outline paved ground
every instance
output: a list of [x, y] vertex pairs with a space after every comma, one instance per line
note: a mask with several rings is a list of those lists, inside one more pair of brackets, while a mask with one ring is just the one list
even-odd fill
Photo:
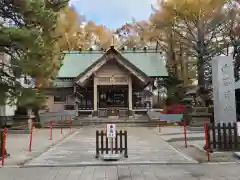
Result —
[[240, 168], [238, 164], [211, 165], [207, 164], [203, 165], [180, 165], [176, 166], [152, 165], [128, 166], [101, 166], [95, 167], [93, 166], [73, 168], [68, 167], [64, 168], [4, 168], [0, 169], [0, 179], [7, 180], [236, 180], [240, 179], [239, 172]]
[[[164, 140], [168, 141], [172, 139], [180, 140], [180, 139], [184, 140], [184, 130], [182, 126], [177, 126], [173, 127], [161, 127], [160, 130], [157, 126], [156, 131]], [[191, 131], [187, 130], [186, 132], [187, 134], [187, 138], [189, 139], [193, 139], [193, 138], [197, 139], [197, 138], [203, 142], [201, 143], [205, 143], [205, 135], [203, 131]]]
[[[194, 160], [184, 155], [170, 145], [162, 139], [155, 133], [156, 129], [154, 128], [128, 127], [128, 149], [129, 159], [122, 160], [125, 162], [143, 162], [178, 163], [197, 163]], [[95, 146], [96, 148], [95, 139], [95, 128], [88, 128], [86, 127], [81, 129], [77, 132], [71, 136], [65, 139], [64, 141], [30, 162], [29, 165], [53, 165], [70, 164], [101, 163], [103, 161], [95, 159]]]
[[[166, 127], [156, 128], [156, 130], [157, 134], [161, 136], [162, 139], [169, 142], [178, 142], [183, 141], [181, 142], [183, 146], [185, 145], [184, 138], [184, 132], [183, 127], [177, 126], [175, 127]], [[205, 136], [204, 132], [199, 131], [190, 131], [188, 130], [186, 131], [187, 135], [187, 142], [189, 146], [193, 146], [203, 151], [203, 148], [205, 144]]]
[[[188, 148], [185, 148], [184, 135], [183, 131], [183, 127], [179, 127], [175, 126], [177, 127], [164, 127], [160, 128], [160, 132], [159, 133], [159, 128], [156, 128], [156, 130], [159, 135], [163, 139], [168, 142], [174, 147], [181, 151], [182, 153], [186, 154], [199, 162], [208, 162], [206, 154], [203, 149], [204, 146], [206, 142], [205, 141], [205, 137], [204, 132], [198, 131], [187, 131], [187, 140]], [[236, 158], [233, 156], [233, 152], [215, 152], [211, 154], [211, 162], [235, 162]]]
[[27, 161], [31, 160], [33, 158], [38, 156], [52, 146], [64, 138], [69, 135], [70, 131], [69, 129], [65, 129], [63, 130], [63, 134], [60, 133], [60, 129], [53, 129], [53, 139], [49, 141], [49, 129], [37, 129], [33, 131], [32, 152], [28, 152], [29, 146], [29, 134], [8, 134], [7, 137], [7, 145], [6, 143], [8, 154], [9, 152], [11, 156], [6, 159], [5, 161], [5, 165], [8, 166], [14, 166], [22, 164]]

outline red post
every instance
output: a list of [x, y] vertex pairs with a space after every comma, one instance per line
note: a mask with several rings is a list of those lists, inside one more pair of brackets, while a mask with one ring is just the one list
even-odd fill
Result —
[[5, 158], [6, 144], [6, 140], [7, 130], [5, 126], [3, 133], [2, 131], [3, 135], [3, 139], [2, 146], [3, 144], [2, 151], [2, 168], [4, 166], [5, 162]]
[[187, 138], [186, 125], [186, 120], [183, 121], [184, 125], [184, 136], [185, 144], [185, 148], [187, 148]]
[[206, 145], [205, 146], [207, 153], [208, 161], [210, 161], [210, 155], [209, 148], [208, 135], [207, 121], [204, 121], [204, 127], [205, 137], [205, 141]]
[[52, 127], [53, 123], [51, 119], [50, 124], [50, 140], [52, 140]]
[[33, 122], [32, 122], [30, 131], [30, 135], [29, 148], [29, 152], [33, 151], [32, 150], [32, 145], [33, 131]]

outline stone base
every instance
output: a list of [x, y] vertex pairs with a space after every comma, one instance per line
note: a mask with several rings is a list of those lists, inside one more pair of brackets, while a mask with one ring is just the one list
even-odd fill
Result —
[[239, 158], [240, 158], [240, 152], [234, 152], [234, 155]]
[[11, 134], [30, 134], [30, 130], [28, 129], [16, 129], [12, 128], [14, 129], [8, 129], [8, 132], [6, 133]]
[[129, 117], [133, 117], [134, 115], [133, 111], [131, 110], [129, 110], [128, 113]]
[[99, 156], [102, 158], [100, 159], [103, 159], [105, 161], [115, 161], [119, 160], [124, 156], [121, 154], [103, 154]]
[[[5, 154], [4, 157], [4, 159], [8, 158], [9, 156], [10, 158], [10, 154]], [[1, 161], [3, 157], [1, 156], [0, 155], [0, 159]]]
[[13, 116], [0, 116], [0, 128], [8, 127], [12, 126], [13, 122]]
[[92, 113], [92, 117], [98, 117], [98, 111], [93, 111]]

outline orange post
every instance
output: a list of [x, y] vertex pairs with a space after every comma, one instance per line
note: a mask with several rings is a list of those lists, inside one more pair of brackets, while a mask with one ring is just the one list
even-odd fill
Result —
[[51, 119], [50, 124], [50, 140], [52, 140], [52, 127], [53, 123]]
[[187, 148], [187, 138], [186, 125], [186, 120], [183, 121], [184, 125], [184, 136], [185, 144], [185, 148]]
[[204, 121], [204, 128], [205, 136], [205, 140], [206, 146], [205, 144], [205, 149], [207, 152], [207, 156], [209, 162], [210, 160], [210, 156], [209, 147], [208, 136], [208, 132], [207, 123], [208, 122]]
[[30, 135], [29, 148], [29, 152], [33, 151], [32, 150], [32, 145], [33, 131], [33, 122], [32, 122], [30, 131]]
[[3, 133], [2, 131], [3, 135], [2, 133], [3, 138], [2, 147], [2, 167], [4, 167], [5, 162], [5, 158], [6, 144], [6, 140], [7, 130], [5, 126]]

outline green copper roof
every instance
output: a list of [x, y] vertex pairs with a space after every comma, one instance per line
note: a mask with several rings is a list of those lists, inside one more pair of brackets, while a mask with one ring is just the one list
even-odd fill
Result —
[[125, 58], [139, 69], [149, 76], [168, 76], [168, 74], [164, 61], [164, 57], [159, 54], [160, 53], [150, 52], [125, 52], [127, 53], [122, 53], [123, 57]]
[[96, 61], [100, 58], [102, 57], [103, 53], [101, 52], [80, 52], [70, 52], [72, 53], [65, 54], [65, 56], [63, 60], [63, 63], [58, 73], [58, 77], [61, 78], [61, 77], [66, 78], [71, 78], [76, 77], [81, 73], [84, 71]]
[[[147, 75], [150, 76], [168, 76], [164, 61], [164, 57], [162, 56], [158, 53], [151, 51], [143, 52], [142, 50], [141, 52], [137, 51], [123, 51], [125, 52], [120, 52], [123, 57]], [[65, 54], [62, 67], [60, 69], [58, 74], [58, 78], [72, 78], [76, 77], [104, 55], [104, 52], [100, 51], [96, 51], [78, 52], [74, 51], [76, 52], [72, 52]]]
[[58, 87], [62, 88], [63, 87], [67, 88], [68, 87], [73, 87], [73, 80], [71, 79], [55, 79], [53, 82], [53, 87], [58, 88]]

